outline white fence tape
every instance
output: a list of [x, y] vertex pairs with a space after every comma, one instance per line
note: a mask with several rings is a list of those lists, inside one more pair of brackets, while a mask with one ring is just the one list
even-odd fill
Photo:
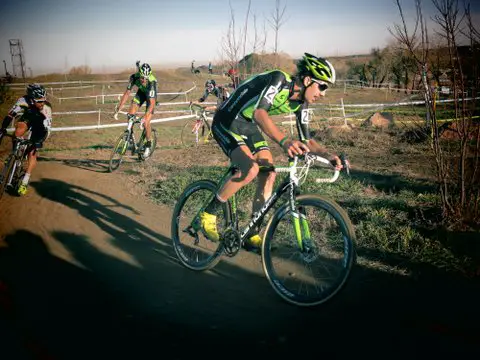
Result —
[[[115, 127], [125, 127], [129, 124], [127, 122], [123, 123], [124, 122], [116, 124], [96, 125], [81, 126], [65, 127], [53, 127], [50, 131], [65, 131], [82, 130], [99, 129]], [[194, 118], [197, 116], [194, 113], [189, 115], [184, 115], [175, 117], [158, 119], [152, 119], [150, 123], [157, 123], [166, 122], [185, 119]]]
[[[61, 104], [62, 100], [80, 99], [95, 98], [97, 103], [100, 98], [103, 105], [106, 97], [119, 97], [123, 96], [123, 93], [117, 93], [115, 94], [102, 94], [86, 96], [61, 97], [56, 98]], [[157, 93], [157, 96], [172, 95], [185, 95], [185, 96], [196, 88], [196, 84], [194, 84], [194, 86], [186, 91], [178, 92]], [[135, 93], [130, 93], [130, 97], [135, 96]]]

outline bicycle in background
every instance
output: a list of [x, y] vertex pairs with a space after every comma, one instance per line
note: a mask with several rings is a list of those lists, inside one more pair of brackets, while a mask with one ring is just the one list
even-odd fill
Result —
[[211, 126], [209, 122], [207, 115], [211, 114], [210, 112], [206, 111], [205, 107], [194, 103], [190, 103], [190, 110], [193, 112], [195, 108], [199, 110], [195, 119], [188, 119], [182, 130], [181, 135], [181, 140], [184, 147], [198, 147], [199, 145], [208, 144], [213, 140], [213, 136], [211, 130]]
[[27, 158], [31, 148], [34, 144], [30, 139], [30, 134], [25, 138], [18, 138], [10, 134], [4, 134], [0, 139], [0, 143], [4, 136], [12, 138], [14, 145], [10, 153], [4, 162], [4, 166], [0, 174], [0, 199], [6, 190], [11, 189], [11, 194], [18, 194], [18, 188], [25, 173], [27, 165]]
[[[356, 259], [354, 227], [345, 210], [336, 202], [325, 197], [312, 194], [299, 194], [300, 184], [306, 180], [309, 170], [316, 161], [321, 163], [334, 172], [332, 177], [315, 179], [320, 183], [332, 183], [338, 179], [339, 173], [327, 159], [307, 153], [306, 155], [289, 159], [289, 167], [274, 167], [273, 171], [287, 173], [287, 177], [281, 182], [260, 210], [252, 215], [252, 219], [245, 228], [240, 229], [235, 195], [217, 210], [216, 214], [220, 241], [216, 242], [210, 240], [203, 234], [199, 217], [226, 179], [237, 170], [234, 166], [230, 167], [218, 183], [210, 180], [199, 180], [188, 185], [178, 199], [173, 212], [171, 227], [171, 233], [174, 248], [179, 260], [185, 267], [197, 271], [203, 271], [214, 267], [224, 255], [232, 257], [237, 254], [253, 231], [261, 225], [264, 218], [280, 199], [284, 197], [283, 202], [272, 214], [264, 231], [261, 253], [264, 272], [270, 284], [278, 295], [287, 302], [300, 306], [315, 306], [325, 302], [337, 294], [345, 285]], [[342, 160], [345, 169], [350, 166], [344, 156]]]
[[[130, 151], [132, 157], [137, 155], [139, 161], [144, 161], [152, 156], [156, 147], [157, 141], [157, 134], [156, 129], [152, 128], [151, 150], [149, 155], [145, 158], [144, 151], [147, 140], [146, 135], [146, 130], [143, 124], [143, 116], [139, 117], [135, 116], [136, 117], [128, 121], [127, 127], [117, 140], [114, 146], [109, 163], [109, 172], [113, 172], [120, 166], [127, 151]], [[138, 124], [141, 131], [138, 141], [136, 141], [136, 126]], [[127, 114], [122, 112], [120, 113]]]

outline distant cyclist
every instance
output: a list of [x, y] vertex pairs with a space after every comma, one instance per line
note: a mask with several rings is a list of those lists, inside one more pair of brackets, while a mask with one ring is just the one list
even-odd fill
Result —
[[232, 68], [228, 70], [227, 74], [230, 79], [232, 82], [230, 86], [231, 87], [234, 89], [235, 89], [239, 86], [240, 82], [240, 80], [237, 69]]
[[205, 90], [202, 96], [197, 101], [192, 103], [201, 103], [205, 101], [210, 94], [214, 95], [217, 99], [217, 106], [204, 107], [208, 111], [214, 111], [226, 100], [227, 100], [230, 95], [226, 87], [222, 86], [216, 84], [215, 80], [211, 79], [206, 81], [205, 86]]
[[130, 94], [133, 87], [136, 86], [137, 90], [136, 94], [132, 100], [127, 116], [128, 120], [134, 118], [139, 108], [146, 102], [146, 112], [144, 118], [143, 118], [146, 131], [146, 136], [147, 140], [144, 151], [144, 156], [147, 157], [151, 154], [151, 127], [150, 122], [156, 104], [157, 92], [157, 80], [153, 74], [149, 64], [145, 63], [140, 66], [138, 62], [137, 64], [138, 71], [130, 76], [126, 91], [124, 93], [119, 103], [115, 108], [115, 119], [118, 113], [126, 102]]
[[[335, 71], [331, 63], [324, 59], [306, 53], [297, 64], [297, 73], [293, 77], [280, 70], [268, 71], [254, 76], [244, 81], [221, 106], [215, 114], [212, 126], [212, 134], [224, 152], [239, 169], [218, 191], [215, 197], [200, 216], [201, 229], [211, 241], [219, 241], [216, 223], [215, 209], [225, 202], [241, 188], [257, 177], [258, 182], [252, 208], [252, 214], [261, 208], [272, 192], [276, 174], [272, 171], [273, 159], [271, 151], [260, 130], [279, 145], [291, 157], [311, 151], [329, 158], [338, 170], [342, 168], [341, 161], [337, 155], [328, 153], [327, 149], [309, 136], [307, 106], [324, 96], [329, 85], [335, 83]], [[273, 115], [286, 114], [295, 112], [299, 140], [289, 138], [276, 126], [271, 117]], [[256, 228], [250, 235], [245, 245], [251, 249], [258, 249], [261, 245], [262, 240]], [[265, 172], [259, 172], [260, 167], [269, 169]]]
[[43, 148], [43, 142], [48, 138], [51, 129], [52, 115], [52, 108], [50, 103], [46, 101], [46, 91], [44, 87], [35, 83], [28, 85], [26, 94], [18, 99], [3, 120], [0, 131], [1, 136], [6, 133], [6, 130], [13, 120], [15, 120], [15, 137], [19, 138], [24, 136], [27, 131], [31, 130], [30, 139], [34, 144], [31, 148], [27, 149], [28, 155], [28, 164], [27, 169], [18, 189], [18, 194], [22, 196], [26, 194], [30, 177], [37, 163], [38, 149]]

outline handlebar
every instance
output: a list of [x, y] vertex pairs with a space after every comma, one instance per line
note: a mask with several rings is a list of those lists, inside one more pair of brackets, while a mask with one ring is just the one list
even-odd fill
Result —
[[0, 144], [4, 136], [12, 138], [12, 142], [16, 140], [16, 145], [19, 146], [26, 145], [30, 145], [34, 143], [29, 139], [27, 138], [17, 137], [13, 134], [6, 133], [0, 134]]
[[[135, 117], [133, 121], [134, 123], [138, 123], [141, 122], [144, 116], [145, 115], [140, 116], [140, 117], [136, 115], [135, 116]], [[116, 118], [115, 116], [119, 114], [129, 115], [128, 114], [128, 112], [122, 111], [118, 111], [114, 116], [117, 121], [118, 119], [118, 115]]]
[[[338, 178], [340, 174], [340, 170], [336, 170], [334, 165], [327, 159], [323, 157], [309, 153], [307, 153], [303, 155], [297, 155], [292, 158], [289, 158], [289, 162], [293, 162], [292, 166], [286, 167], [275, 167], [274, 169], [276, 173], [284, 172], [288, 172], [292, 175], [290, 176], [299, 178], [306, 177], [309, 168], [313, 165], [315, 161], [322, 163], [325, 167], [330, 169], [334, 171], [333, 175], [328, 178], [317, 178], [315, 181], [318, 183], [331, 183], [335, 182]], [[341, 157], [343, 168], [348, 175], [350, 166], [346, 155], [342, 153]], [[300, 171], [300, 175], [296, 175], [297, 169], [298, 160], [306, 162]]]
[[195, 107], [202, 111], [202, 112], [206, 112], [205, 107], [195, 103], [190, 103], [190, 108]]

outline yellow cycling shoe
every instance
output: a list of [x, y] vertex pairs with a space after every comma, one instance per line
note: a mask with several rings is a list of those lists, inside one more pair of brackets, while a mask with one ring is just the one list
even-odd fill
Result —
[[23, 184], [22, 183], [19, 187], [17, 192], [19, 196], [22, 196], [26, 194], [27, 192], [27, 185]]
[[260, 254], [263, 239], [261, 238], [259, 234], [255, 234], [246, 239], [243, 245], [243, 248], [248, 251], [254, 252]]
[[262, 246], [262, 242], [263, 240], [260, 236], [259, 234], [253, 234], [248, 240], [247, 238], [247, 243], [248, 241], [249, 245], [259, 248]]
[[200, 217], [201, 229], [204, 234], [209, 240], [214, 241], [219, 241], [219, 235], [217, 230], [216, 217], [215, 215], [206, 212], [202, 212], [199, 217]]

